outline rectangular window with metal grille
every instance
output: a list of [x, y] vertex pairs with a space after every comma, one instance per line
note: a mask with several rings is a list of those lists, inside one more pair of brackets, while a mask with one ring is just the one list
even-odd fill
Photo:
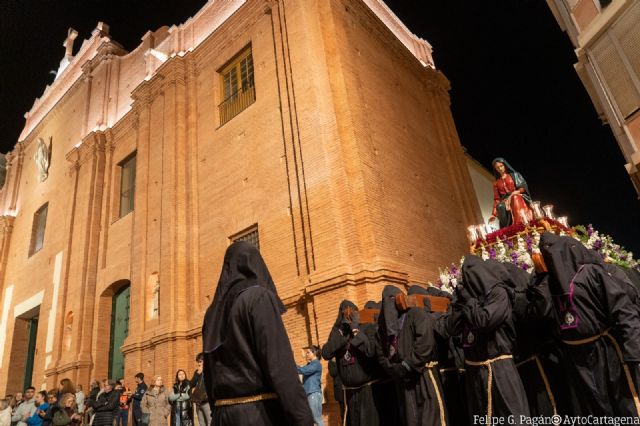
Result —
[[32, 229], [31, 239], [29, 251], [29, 257], [42, 249], [44, 242], [46, 223], [48, 208], [48, 203], [46, 203], [42, 206], [35, 212], [33, 220]]
[[135, 183], [136, 169], [136, 154], [135, 152], [119, 164], [121, 174], [120, 191], [120, 202], [119, 217], [122, 217], [134, 210]]
[[255, 225], [250, 228], [230, 238], [231, 242], [241, 241], [245, 241], [252, 244], [257, 248], [260, 249], [259, 238], [258, 227], [259, 226]]
[[222, 101], [219, 106], [220, 121], [220, 125], [224, 124], [240, 113], [255, 101], [256, 97], [254, 81], [254, 72], [251, 48], [250, 46], [244, 49], [219, 71], [222, 82]]

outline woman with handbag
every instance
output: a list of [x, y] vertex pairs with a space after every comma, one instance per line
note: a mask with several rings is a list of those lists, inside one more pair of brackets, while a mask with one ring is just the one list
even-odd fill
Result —
[[140, 422], [145, 426], [167, 426], [167, 419], [170, 413], [170, 405], [168, 399], [168, 393], [166, 389], [163, 385], [163, 378], [157, 375], [153, 383], [144, 395], [141, 402], [142, 417]]

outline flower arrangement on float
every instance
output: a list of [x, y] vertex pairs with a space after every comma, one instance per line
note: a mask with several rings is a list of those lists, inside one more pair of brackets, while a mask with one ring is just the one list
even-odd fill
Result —
[[587, 248], [592, 249], [601, 254], [606, 262], [615, 264], [627, 268], [640, 268], [639, 262], [633, 257], [633, 253], [624, 249], [625, 248], [613, 242], [613, 238], [608, 235], [599, 233], [599, 231], [595, 230], [591, 224], [586, 226], [580, 225], [574, 227], [575, 233], [575, 237], [583, 243]]
[[[613, 238], [594, 229], [591, 224], [586, 226], [580, 225], [573, 227], [567, 226], [566, 219], [561, 222], [550, 217], [544, 217], [533, 221], [526, 225], [518, 224], [500, 229], [471, 240], [471, 252], [485, 259], [493, 259], [504, 263], [509, 262], [530, 273], [534, 271], [532, 255], [540, 252], [539, 245], [541, 233], [547, 231], [562, 235], [568, 235], [583, 243], [587, 248], [595, 250], [602, 255], [605, 262], [613, 263], [626, 268], [640, 268], [640, 263], [633, 257], [633, 253], [614, 243]], [[429, 285], [434, 286], [451, 293], [462, 279], [462, 265], [464, 258], [463, 256], [458, 264], [452, 263], [449, 267], [440, 269], [438, 278], [435, 284], [429, 281]]]
[[[489, 222], [466, 227], [469, 240], [471, 253], [480, 256], [484, 259], [494, 259], [500, 262], [511, 263], [531, 274], [535, 269], [533, 259], [540, 251], [539, 245], [541, 234], [547, 232], [570, 236], [601, 255], [604, 261], [627, 268], [637, 268], [640, 272], [640, 266], [637, 260], [633, 258], [633, 253], [614, 243], [612, 238], [593, 229], [593, 225], [569, 227], [567, 216], [556, 217], [553, 211], [554, 206], [550, 204], [542, 205], [540, 201], [535, 201], [531, 198], [526, 181], [504, 158], [499, 157], [491, 161], [495, 179], [493, 183], [493, 211]], [[451, 264], [448, 268], [440, 269], [438, 279], [435, 284], [429, 283], [451, 294], [462, 279], [461, 269], [464, 257], [456, 264]]]

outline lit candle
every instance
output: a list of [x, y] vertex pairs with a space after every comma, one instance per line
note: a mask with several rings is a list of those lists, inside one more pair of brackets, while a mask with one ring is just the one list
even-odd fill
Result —
[[544, 217], [544, 215], [540, 206], [540, 202], [536, 201], [535, 201], [531, 203], [531, 205], [535, 219], [540, 219]]
[[478, 235], [476, 229], [476, 225], [472, 225], [467, 228], [467, 235], [469, 239], [472, 244], [476, 242], [478, 238]]
[[486, 240], [486, 230], [484, 224], [479, 224], [481, 225], [476, 225], [476, 229], [479, 236], [482, 240]]
[[553, 214], [553, 207], [555, 207], [551, 204], [549, 204], [542, 207], [543, 210], [546, 218], [552, 219], [556, 219], [555, 218]]
[[568, 222], [568, 218], [567, 216], [557, 217], [558, 222], [562, 224], [563, 226], [567, 228], [569, 227]]

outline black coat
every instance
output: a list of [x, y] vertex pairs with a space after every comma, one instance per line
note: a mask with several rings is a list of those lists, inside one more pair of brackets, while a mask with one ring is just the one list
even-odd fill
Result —
[[205, 352], [204, 367], [205, 385], [211, 408], [215, 406], [215, 400], [248, 396], [266, 393], [276, 393], [278, 398], [251, 403], [214, 407], [212, 423], [215, 426], [228, 425], [289, 425], [312, 426], [313, 422], [307, 398], [298, 377], [296, 367], [288, 337], [283, 324], [275, 295], [264, 287], [254, 286], [240, 292], [229, 311], [228, 324], [222, 345], [211, 352]]
[[[624, 362], [636, 380], [632, 385], [637, 393], [640, 374], [640, 319], [637, 306], [629, 298], [627, 291], [629, 286], [612, 277], [606, 270], [600, 256], [573, 239], [546, 233], [541, 238], [541, 251], [550, 273], [541, 282], [541, 288], [547, 290], [540, 295], [547, 300], [547, 308], [541, 310], [550, 313], [555, 320], [560, 338], [565, 342], [593, 338], [592, 342], [577, 345], [564, 343], [563, 349], [569, 362], [572, 382], [576, 395], [576, 411], [581, 414], [620, 416], [636, 416], [640, 414], [636, 408], [624, 368]], [[612, 337], [604, 336], [596, 338], [608, 329]], [[623, 359], [618, 354], [619, 349]]]
[[97, 400], [90, 400], [86, 403], [94, 410], [95, 414], [92, 426], [112, 426], [115, 412], [119, 409], [119, 393], [113, 389], [110, 393], [103, 392], [97, 396]]
[[[190, 399], [177, 400], [171, 401], [171, 394], [169, 398], [171, 405], [171, 409], [170, 422], [171, 426], [175, 426], [177, 424], [176, 420], [179, 418], [181, 426], [193, 426], [193, 411], [192, 404]], [[184, 382], [174, 384], [172, 391], [172, 395], [183, 397], [189, 396], [191, 388], [189, 383], [186, 379]]]
[[338, 320], [330, 333], [327, 343], [323, 346], [322, 355], [325, 360], [331, 360], [335, 358], [340, 379], [343, 385], [347, 387], [359, 387], [359, 389], [350, 389], [346, 391], [349, 422], [351, 426], [365, 425], [370, 426], [378, 426], [380, 422], [377, 408], [374, 401], [372, 385], [363, 386], [375, 379], [375, 343], [369, 339], [366, 332], [361, 329], [355, 338], [351, 331], [351, 327], [345, 327], [340, 323], [341, 313], [339, 313]]
[[[403, 424], [410, 426], [440, 425], [447, 421], [441, 422], [440, 403], [443, 392], [439, 379], [437, 368], [426, 369], [427, 363], [436, 359], [436, 345], [434, 336], [433, 321], [422, 308], [412, 308], [400, 314], [395, 306], [395, 298], [401, 291], [393, 286], [386, 286], [383, 292], [383, 307], [379, 319], [378, 338], [376, 348], [378, 361], [382, 368], [393, 378], [399, 403], [400, 418]], [[431, 378], [433, 374], [435, 383]]]

